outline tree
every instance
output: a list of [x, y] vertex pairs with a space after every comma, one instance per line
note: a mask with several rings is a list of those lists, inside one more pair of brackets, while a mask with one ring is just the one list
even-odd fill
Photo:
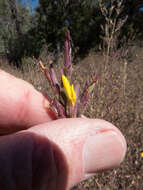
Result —
[[27, 33], [31, 28], [33, 26], [32, 21], [33, 21], [31, 13], [28, 11], [31, 9], [28, 9], [24, 6], [22, 6], [21, 1], [11, 0], [4, 0], [6, 1], [1, 0], [0, 3], [1, 12], [2, 16], [2, 22], [0, 22], [1, 26], [0, 39], [2, 40], [4, 48], [3, 53], [5, 53], [10, 61], [11, 62], [16, 62], [18, 65], [20, 62], [23, 55], [24, 57], [26, 50], [27, 40], [29, 39]]
[[80, 53], [84, 53], [92, 47], [94, 47], [99, 41], [99, 27], [101, 19], [99, 12], [99, 10], [97, 6], [85, 6], [85, 2], [84, 4], [83, 1], [79, 0], [72, 0], [68, 1], [60, 0], [40, 0], [39, 2], [39, 6], [36, 11], [37, 12], [38, 20], [38, 28], [39, 32], [45, 40], [45, 41], [49, 46], [52, 51], [55, 47], [56, 49], [57, 44], [60, 44], [61, 48], [63, 46], [65, 30], [68, 27], [71, 31], [72, 40], [73, 40], [75, 48], [77, 47], [79, 49]]
[[128, 15], [128, 21], [124, 31], [125, 33], [129, 33], [129, 36], [133, 35], [131, 34], [138, 36], [143, 36], [143, 21], [142, 23], [143, 17], [143, 12], [139, 11], [140, 8], [143, 7], [143, 1], [141, 0], [137, 0], [135, 1], [131, 0], [127, 0], [125, 1], [124, 2], [125, 7], [124, 9], [124, 13]]

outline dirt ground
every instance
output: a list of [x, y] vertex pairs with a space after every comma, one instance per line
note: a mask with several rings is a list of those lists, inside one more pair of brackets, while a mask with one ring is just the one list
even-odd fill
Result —
[[[98, 79], [95, 90], [92, 94], [92, 99], [90, 104], [86, 112], [86, 116], [91, 117], [97, 118], [101, 118], [111, 122], [120, 129], [126, 138], [128, 147], [127, 152], [125, 159], [121, 165], [117, 168], [113, 170], [100, 174], [96, 174], [95, 177], [81, 183], [77, 186], [72, 189], [75, 190], [143, 190], [143, 157], [140, 156], [143, 151], [143, 48], [134, 46], [131, 50], [130, 55], [127, 60], [127, 64], [124, 60], [111, 62], [106, 70], [104, 81], [103, 78], [103, 56], [99, 53], [90, 53], [86, 58], [82, 60], [77, 64], [74, 65], [74, 74], [73, 79], [74, 83], [79, 82], [82, 87], [87, 79], [89, 80], [96, 75]], [[13, 67], [8, 65], [5, 60], [0, 60], [0, 68], [5, 70], [16, 76], [28, 81], [31, 83], [39, 90], [45, 89], [47, 87], [47, 83], [42, 75], [38, 69], [37, 69], [35, 73], [35, 67], [33, 67], [29, 60], [29, 65], [24, 67], [21, 71]]]

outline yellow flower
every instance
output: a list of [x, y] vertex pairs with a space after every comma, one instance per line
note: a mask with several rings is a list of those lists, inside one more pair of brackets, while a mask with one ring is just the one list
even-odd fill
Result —
[[73, 83], [71, 86], [68, 80], [65, 75], [62, 75], [62, 80], [63, 84], [67, 97], [74, 107], [76, 100], [76, 92], [75, 94]]
[[143, 157], [143, 152], [141, 152], [141, 157]]

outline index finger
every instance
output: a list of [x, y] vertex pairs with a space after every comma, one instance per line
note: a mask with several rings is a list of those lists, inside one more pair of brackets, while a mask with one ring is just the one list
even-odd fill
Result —
[[28, 128], [34, 125], [35, 125], [49, 121], [53, 119], [52, 113], [48, 110], [44, 108], [43, 102], [45, 99], [43, 95], [35, 89], [32, 85], [25, 81], [17, 78], [1, 70], [0, 71], [0, 134], [3, 134], [20, 130]]

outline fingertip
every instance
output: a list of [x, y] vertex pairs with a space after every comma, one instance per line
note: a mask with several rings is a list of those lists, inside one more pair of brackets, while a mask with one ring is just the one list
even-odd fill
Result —
[[21, 79], [19, 79], [3, 71], [1, 71], [0, 76], [0, 83], [2, 84], [1, 88], [0, 97], [1, 101], [0, 102], [0, 133], [6, 133], [18, 130], [25, 129], [38, 124], [50, 121], [53, 119], [51, 112], [46, 109], [45, 108], [43, 104], [43, 100], [45, 97], [39, 92], [30, 84]]

